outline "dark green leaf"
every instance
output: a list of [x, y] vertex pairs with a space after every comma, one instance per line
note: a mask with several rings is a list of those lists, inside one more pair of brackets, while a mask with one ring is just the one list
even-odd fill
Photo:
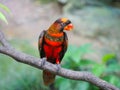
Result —
[[115, 54], [111, 53], [109, 54], [104, 55], [102, 59], [102, 63], [106, 63], [110, 60], [115, 58], [117, 56]]

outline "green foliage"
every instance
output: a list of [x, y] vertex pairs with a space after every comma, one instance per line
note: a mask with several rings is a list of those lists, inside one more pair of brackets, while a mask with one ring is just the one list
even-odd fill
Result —
[[[8, 24], [7, 20], [5, 16], [1, 11], [0, 14], [0, 19], [4, 22]], [[10, 12], [9, 8], [8, 8], [4, 5], [0, 3], [0, 8], [1, 8], [7, 12], [10, 13]]]
[[[83, 44], [85, 45], [81, 45], [80, 47], [75, 46], [77, 47], [70, 45], [68, 48], [67, 53], [66, 53], [64, 58], [68, 64], [71, 60], [72, 63], [74, 64], [68, 68], [70, 68], [71, 67], [80, 65], [81, 61], [83, 58], [83, 57], [85, 54], [93, 52], [93, 50], [91, 48], [91, 44]], [[83, 60], [82, 62], [84, 62]], [[87, 61], [86, 60], [86, 62], [87, 62]]]
[[105, 65], [101, 64], [97, 64], [93, 65], [92, 71], [94, 75], [98, 76], [99, 78], [105, 70], [106, 66], [105, 68]]
[[102, 61], [104, 63], [108, 62], [110, 59], [115, 59], [116, 57], [117, 56], [113, 53], [109, 53], [111, 54], [107, 54], [103, 56]]
[[[95, 75], [111, 83], [120, 88], [120, 83], [119, 85], [120, 79], [120, 69], [119, 71], [120, 67], [120, 64], [117, 59], [115, 54], [111, 53], [104, 55], [101, 61], [102, 62], [98, 62], [94, 60], [86, 59], [84, 58], [84, 54], [85, 55], [94, 51], [94, 50], [91, 49], [91, 44], [85, 44], [79, 47], [73, 46], [69, 46], [68, 50], [64, 58], [66, 60], [63, 60], [63, 67], [76, 70], [79, 71], [87, 71], [91, 72]], [[76, 82], [78, 81], [69, 80], [64, 78], [58, 77], [55, 84], [56, 84], [56, 87], [60, 89], [58, 90], [64, 90], [68, 89], [69, 90], [99, 90], [99, 88], [98, 88], [93, 85], [83, 81]]]
[[73, 90], [90, 90], [88, 89], [89, 87], [89, 83], [81, 81], [79, 81], [79, 83], [76, 81], [62, 78], [57, 78], [57, 79], [56, 83], [55, 81], [56, 87], [59, 87], [59, 90], [68, 90], [66, 89]]

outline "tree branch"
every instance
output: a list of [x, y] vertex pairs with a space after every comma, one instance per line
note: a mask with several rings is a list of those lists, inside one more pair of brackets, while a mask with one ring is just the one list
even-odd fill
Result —
[[45, 62], [44, 66], [43, 64], [42, 66], [43, 59], [40, 59], [24, 53], [22, 52], [20, 52], [15, 49], [9, 44], [5, 38], [4, 34], [0, 31], [0, 42], [2, 45], [0, 47], [0, 53], [4, 54], [11, 57], [15, 60], [19, 62], [27, 64], [42, 70], [47, 70], [60, 76], [71, 79], [76, 80], [81, 80], [91, 83], [100, 88], [103, 90], [120, 90], [120, 89], [111, 84], [110, 84], [107, 82], [95, 76], [89, 72], [81, 71], [82, 72], [70, 70], [62, 68], [61, 67], [58, 73], [56, 65], [50, 63], [46, 61]]

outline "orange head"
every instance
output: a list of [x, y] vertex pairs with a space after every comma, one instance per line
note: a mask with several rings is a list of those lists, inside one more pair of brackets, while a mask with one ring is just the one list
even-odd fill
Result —
[[68, 30], [68, 31], [73, 29], [73, 25], [72, 25], [71, 21], [66, 18], [62, 18], [60, 19], [61, 23], [62, 25], [63, 23], [63, 30]]
[[58, 19], [51, 25], [50, 29], [54, 30], [56, 32], [63, 32], [63, 30], [65, 30], [69, 31], [73, 29], [73, 26], [70, 20], [66, 18], [60, 18]]

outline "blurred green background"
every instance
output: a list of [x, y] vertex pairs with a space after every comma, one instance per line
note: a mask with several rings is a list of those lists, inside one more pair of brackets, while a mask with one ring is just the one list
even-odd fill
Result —
[[[0, 5], [0, 12], [2, 12], [4, 16], [0, 13], [0, 29], [5, 33], [6, 37], [13, 47], [14, 47], [18, 50], [36, 57], [40, 57], [37, 48], [37, 42], [39, 35], [41, 31], [47, 29], [53, 21], [60, 17], [66, 17], [70, 19], [74, 25], [74, 30], [70, 32], [67, 32], [69, 40], [69, 46], [61, 65], [62, 67], [74, 70], [81, 71], [88, 71], [99, 77], [120, 88], [120, 39], [119, 41], [120, 35], [120, 0], [1, 0], [0, 3], [1, 3], [8, 7], [8, 9]], [[25, 64], [19, 63], [13, 60], [10, 57], [0, 54], [0, 90], [53, 90], [53, 88], [48, 87], [44, 86], [42, 79], [42, 71]], [[57, 75], [54, 85], [54, 90], [68, 90], [66, 89], [73, 90], [100, 90], [100, 89], [89, 83], [82, 81], [77, 81], [71, 80], [58, 76]], [[8, 24], [3, 23], [5, 22], [8, 23]]]

